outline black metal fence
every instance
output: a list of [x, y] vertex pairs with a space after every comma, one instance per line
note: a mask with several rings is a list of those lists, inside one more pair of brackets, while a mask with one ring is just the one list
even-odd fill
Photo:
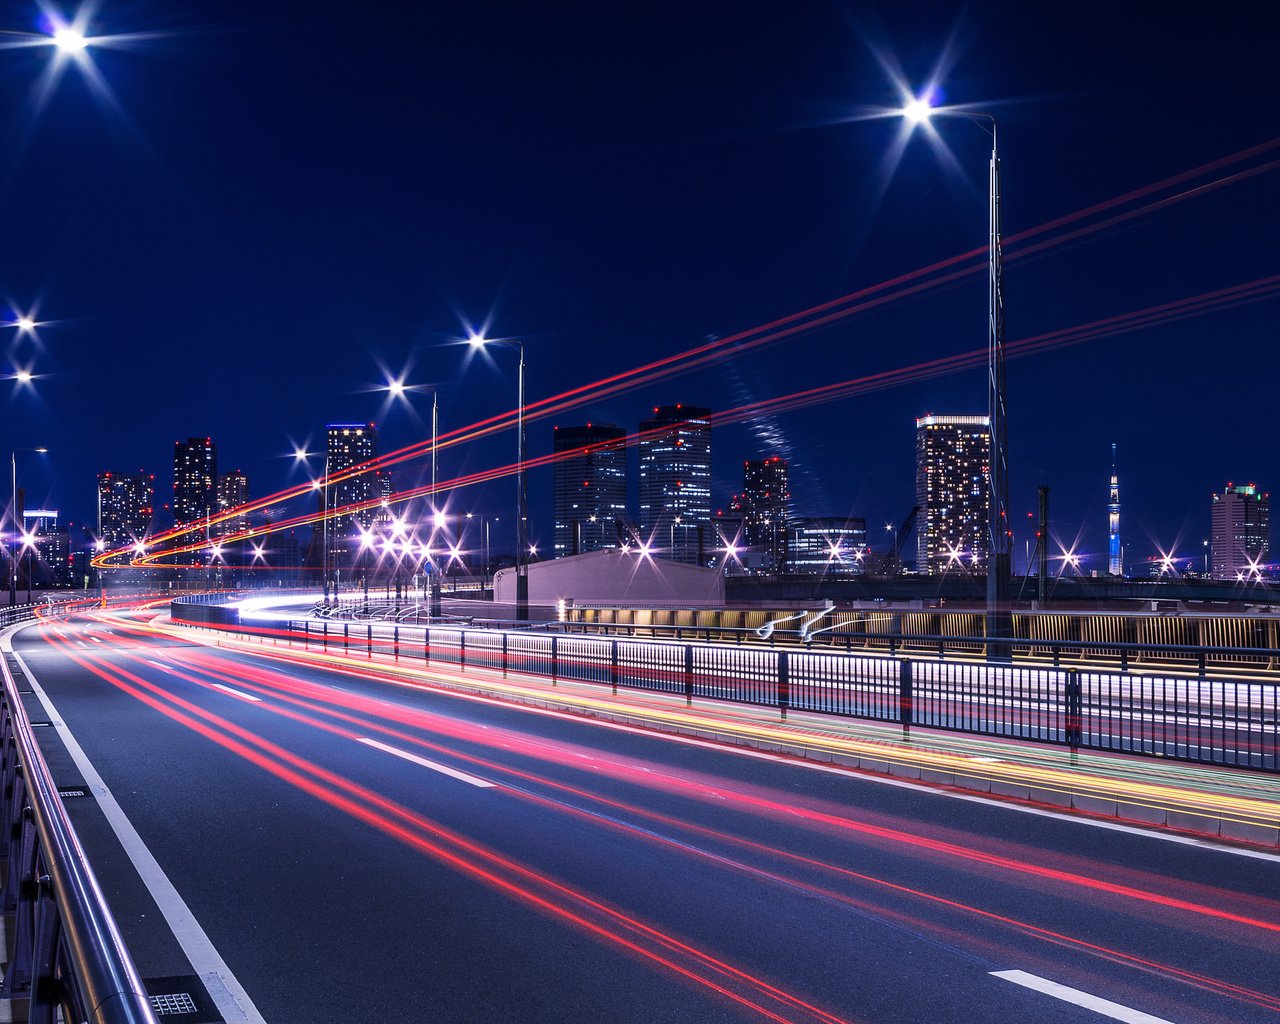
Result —
[[297, 620], [279, 625], [224, 627], [318, 649], [436, 665], [526, 674], [561, 680], [683, 695], [689, 704], [695, 699], [725, 701], [796, 710], [923, 727], [1274, 772], [1280, 771], [1280, 722], [1276, 682], [1140, 672], [1119, 669], [953, 660], [798, 648], [672, 641], [514, 630], [395, 626], [382, 623]]

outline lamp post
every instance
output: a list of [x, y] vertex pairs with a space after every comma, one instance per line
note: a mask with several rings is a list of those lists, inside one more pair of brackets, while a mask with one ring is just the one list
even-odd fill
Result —
[[1007, 643], [991, 644], [992, 639], [1006, 640], [1012, 636], [1010, 537], [1008, 510], [1007, 428], [1003, 290], [1003, 267], [1000, 198], [1000, 163], [997, 141], [997, 122], [993, 115], [959, 108], [934, 108], [927, 93], [907, 101], [900, 112], [911, 124], [920, 124], [937, 114], [960, 115], [976, 123], [990, 134], [992, 145], [989, 164], [988, 221], [988, 401], [991, 436], [991, 455], [988, 476], [988, 527], [989, 545], [986, 592], [986, 632], [989, 656], [1008, 657], [1011, 649]]
[[525, 350], [523, 341], [506, 339], [487, 339], [479, 335], [472, 335], [468, 341], [475, 350], [490, 345], [504, 345], [518, 348], [519, 356], [517, 417], [518, 448], [517, 467], [517, 499], [516, 562], [516, 620], [526, 621], [529, 615], [528, 606], [527, 496], [524, 471], [525, 463]]
[[[431, 430], [431, 480], [430, 497], [433, 541], [437, 530], [442, 529], [446, 523], [445, 514], [438, 506], [438, 436], [439, 414], [438, 389], [405, 384], [402, 378], [388, 381], [386, 388], [393, 398], [405, 398], [409, 390], [430, 390], [432, 397]], [[433, 570], [430, 574], [430, 593], [429, 616], [439, 617], [441, 613], [441, 582], [438, 567], [431, 563]]]
[[13, 537], [10, 547], [10, 586], [9, 603], [11, 608], [16, 604], [17, 580], [17, 542], [21, 529], [19, 518], [18, 495], [16, 481], [16, 454], [21, 453], [47, 453], [48, 449], [44, 447], [18, 448], [11, 450], [11, 484]]
[[[322, 506], [322, 583], [324, 604], [328, 607], [330, 580], [329, 570], [330, 556], [330, 458], [326, 448], [323, 477], [319, 480], [312, 480], [312, 489], [321, 492]], [[294, 456], [296, 461], [305, 463], [311, 454], [302, 447], [295, 448]]]

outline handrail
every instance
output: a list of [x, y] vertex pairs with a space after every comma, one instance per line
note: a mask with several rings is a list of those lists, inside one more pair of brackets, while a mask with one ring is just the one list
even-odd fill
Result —
[[[427, 617], [429, 622], [401, 622], [405, 625], [444, 624], [464, 619], [477, 628], [486, 628], [626, 637], [641, 635], [678, 642], [699, 637], [728, 643], [793, 644], [808, 649], [843, 648], [854, 650], [874, 650], [873, 645], [882, 645], [892, 654], [907, 645], [944, 654], [973, 652], [991, 642], [984, 636], [849, 631], [856, 623], [837, 623], [809, 630], [780, 627], [778, 619], [764, 627], [655, 623], [649, 622], [611, 623], [576, 620], [509, 620], [496, 617], [443, 615]], [[998, 640], [1000, 644], [1015, 651], [1064, 653], [1069, 651], [1115, 653], [1121, 656], [1167, 654], [1186, 659], [1225, 657], [1280, 660], [1279, 648], [1136, 642], [1117, 640], [1081, 640], [1014, 636]], [[818, 620], [836, 609], [826, 608], [811, 612], [799, 612], [785, 620]], [[176, 597], [175, 603], [192, 603]]]
[[4, 778], [9, 783], [3, 796], [5, 822], [20, 831], [21, 838], [8, 862], [5, 896], [15, 895], [18, 924], [14, 953], [5, 971], [2, 994], [6, 998], [29, 997], [29, 1022], [52, 1022], [59, 1007], [65, 1020], [110, 1024], [158, 1024], [151, 1004], [94, 873], [65, 810], [22, 704], [6, 656], [0, 656], [3, 685]]

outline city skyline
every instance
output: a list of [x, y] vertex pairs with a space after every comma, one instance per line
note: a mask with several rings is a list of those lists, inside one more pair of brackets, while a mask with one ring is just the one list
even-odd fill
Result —
[[[421, 498], [408, 500], [398, 499], [390, 489], [391, 473], [386, 470], [371, 470], [365, 474], [332, 485], [331, 508], [372, 500], [375, 494], [394, 503], [390, 512], [360, 516], [335, 516], [332, 531], [335, 536], [344, 525], [351, 526], [359, 517], [365, 528], [390, 525], [395, 515], [407, 516], [406, 507], [425, 506]], [[1201, 560], [1207, 557], [1213, 530], [1211, 526], [1206, 527], [1199, 551], [1190, 545], [1175, 557], [1173, 552], [1161, 549], [1136, 553], [1127, 552], [1122, 544], [1119, 549], [1123, 560], [1122, 575], [1144, 575], [1151, 566], [1162, 567], [1165, 572], [1201, 572]], [[1065, 572], [1103, 575], [1109, 574], [1113, 563], [1110, 552], [1085, 552], [1079, 546], [1066, 543], [1067, 530], [1051, 518], [1051, 542], [1050, 563], [1057, 575]], [[224, 512], [233, 507], [227, 496], [232, 492], [248, 496], [248, 478], [239, 468], [224, 474], [216, 472], [216, 454], [213, 462], [216, 483], [207, 499], [213, 512]], [[557, 536], [556, 524], [560, 519], [555, 499], [545, 508], [533, 507], [532, 512], [531, 539], [536, 547], [544, 534], [548, 539]], [[625, 494], [620, 515], [634, 526], [639, 525], [639, 488], [629, 465], [622, 472]], [[624, 428], [602, 427], [608, 431], [620, 431], [608, 436], [633, 463], [638, 455], [646, 425], [642, 420], [639, 431], [629, 434]], [[730, 518], [740, 517], [742, 510], [734, 510], [735, 503], [741, 502], [743, 494], [736, 492], [722, 495], [711, 494], [712, 521], [722, 523], [718, 533], [723, 534], [723, 523], [726, 512]], [[332, 445], [335, 432], [340, 436], [343, 430], [359, 433], [368, 432], [373, 439], [372, 446], [361, 450], [367, 458], [377, 451], [377, 425], [373, 423], [329, 424], [325, 429]], [[97, 540], [98, 529], [89, 519], [74, 527], [70, 540], [72, 550], [85, 550]], [[808, 518], [835, 520], [840, 518], [803, 500], [794, 504], [788, 522], [796, 522]], [[1030, 564], [1028, 571], [1034, 572], [1034, 537], [1029, 527], [1022, 546], [1014, 554], [1014, 566], [1020, 572]], [[153, 534], [178, 524], [170, 504], [165, 503], [153, 510]], [[279, 518], [278, 505], [265, 517], [237, 516], [229, 522], [242, 530], [253, 524], [264, 525], [270, 519]], [[331, 470], [335, 476], [362, 462], [352, 452], [343, 452]], [[218, 445], [212, 438], [193, 438], [175, 444], [175, 451], [195, 447], [211, 446], [215, 454]], [[718, 550], [722, 555], [728, 540], [735, 546], [743, 546], [746, 542], [744, 536], [729, 538], [718, 536], [708, 546], [709, 553]], [[891, 545], [891, 538], [876, 536], [873, 532], [868, 543], [868, 550], [878, 554], [887, 553]], [[149, 477], [154, 482], [155, 476], [141, 471], [137, 474], [105, 471], [97, 475], [99, 487], [103, 477], [114, 477], [122, 481], [136, 476]], [[569, 553], [567, 540], [565, 550], [559, 550], [553, 541], [540, 546], [541, 557], [556, 557]], [[577, 427], [551, 427], [553, 438], [559, 438], [562, 432], [591, 431], [592, 423]], [[580, 461], [572, 458], [564, 461], [557, 457], [550, 461], [557, 479], [564, 474], [566, 461], [570, 464]], [[920, 530], [927, 529], [927, 516], [916, 528], [913, 549], [923, 545], [925, 536]], [[511, 552], [509, 538], [500, 535], [492, 547], [495, 552]], [[231, 527], [224, 523], [218, 523], [208, 531], [212, 537], [232, 533]], [[469, 518], [482, 513], [476, 510], [466, 510], [459, 503], [450, 515]], [[920, 421], [955, 419], [930, 415], [917, 418], [917, 471], [920, 455], [918, 447]], [[299, 449], [293, 453], [294, 462], [305, 463], [314, 454]], [[135, 528], [129, 531], [129, 540], [119, 547], [130, 546], [142, 536]], [[448, 477], [444, 477], [441, 489], [442, 505], [449, 499]], [[843, 518], [867, 521], [867, 517], [856, 510]], [[1109, 502], [1105, 508], [1107, 532], [1111, 524], [1112, 506]], [[771, 460], [745, 459], [745, 465], [766, 463]], [[553, 446], [558, 454], [570, 450], [557, 442]], [[1114, 497], [1115, 475], [1113, 462], [1110, 496]], [[1264, 558], [1254, 560], [1262, 569], [1270, 565]], [[178, 501], [176, 467], [173, 491]], [[665, 553], [664, 546], [655, 542], [655, 551]], [[255, 502], [275, 495], [254, 495]], [[323, 474], [316, 470], [311, 478], [313, 482]], [[587, 546], [587, 550], [599, 549], [600, 543], [598, 538], [595, 546]], [[183, 543], [191, 543], [193, 534], [182, 539]], [[422, 516], [422, 526], [428, 527], [427, 517]], [[697, 412], [710, 414], [709, 410], [697, 408]], [[886, 532], [892, 524], [896, 530], [897, 524], [886, 523]], [[190, 564], [200, 564], [199, 559], [192, 559]], [[917, 475], [917, 500], [919, 496], [919, 480]], [[354, 527], [349, 532], [353, 538], [356, 534]], [[499, 515], [503, 506], [496, 507]], [[467, 555], [477, 554], [468, 550]]]
[[[945, 102], [994, 102], [1001, 119], [1008, 235], [1254, 149], [1150, 197], [1159, 207], [1020, 261], [1011, 241], [1007, 281], [1011, 342], [1215, 292], [1249, 278], [1274, 232], [1267, 117], [1247, 54], [1259, 44], [1242, 31], [1206, 51], [1203, 34], [1171, 17], [1155, 27], [1127, 12], [1099, 39], [1083, 19], [1054, 22], [1055, 33], [1106, 55], [1090, 94], [1076, 94], [1064, 47], [1011, 51], [994, 67], [978, 58], [989, 34], [1012, 40], [1027, 12], [964, 14], [938, 4], [933, 37], [893, 12], [876, 19], [805, 9], [794, 14], [783, 46], [763, 20], [735, 19], [744, 48], [776, 52], [776, 69], [756, 83], [757, 65], [730, 51], [696, 66], [644, 15], [628, 26], [638, 50], [675, 63], [677, 82], [618, 76], [589, 52], [593, 25], [567, 24], [564, 45], [602, 85], [601, 96], [565, 105], [573, 84], [526, 75], [519, 18], [497, 26], [485, 45], [505, 58], [500, 72], [430, 115], [429, 131], [390, 132], [403, 107], [360, 106], [382, 82], [383, 39], [359, 32], [348, 40], [359, 91], [317, 64], [313, 48], [336, 24], [338, 8], [310, 4], [288, 37], [252, 17], [234, 43], [202, 31], [196, 3], [152, 39], [92, 52], [135, 134], [95, 102], [94, 88], [70, 69], [41, 110], [15, 100], [8, 126], [27, 141], [3, 195], [31, 197], [13, 213], [24, 251], [0, 263], [13, 313], [50, 321], [33, 336], [15, 330], [7, 350], [15, 381], [9, 403], [16, 443], [49, 445], [48, 459], [20, 467], [26, 491], [78, 523], [93, 523], [93, 477], [104, 468], [162, 467], [151, 436], [216, 436], [264, 495], [301, 479], [291, 449], [318, 446], [325, 421], [378, 421], [388, 451], [426, 436], [426, 410], [388, 402], [387, 382], [440, 390], [442, 425], [458, 427], [513, 408], [513, 367], [469, 357], [452, 343], [477, 327], [526, 340], [531, 400], [630, 369], [634, 352], [670, 357], [707, 339], [778, 319], [982, 244], [983, 136], [962, 122], [935, 129], [949, 155], [919, 136], [903, 141], [897, 121], [860, 116], [898, 101], [893, 75], [922, 88], [945, 62]], [[1274, 480], [1276, 466], [1256, 431], [1239, 443], [1225, 423], [1181, 411], [1237, 385], [1231, 362], [1191, 365], [1202, 339], [1223, 337], [1270, 372], [1271, 308], [1257, 289], [1203, 311], [1009, 364], [1011, 514], [1021, 525], [1041, 483], [1054, 492], [1053, 531], [1092, 568], [1107, 568], [1107, 446], [1117, 442], [1125, 456], [1125, 549], [1128, 562], [1166, 551], [1194, 559], [1210, 528], [1202, 497], [1229, 479]], [[977, 369], [941, 376], [909, 372], [893, 390], [868, 389], [825, 405], [760, 415], [718, 428], [711, 501], [718, 507], [738, 488], [733, 467], [744, 458], [786, 457], [807, 512], [899, 523], [912, 503], [907, 420], [937, 409], [977, 408], [984, 385]], [[634, 409], [687, 396], [717, 410], [798, 391], [834, 363], [858, 380], [974, 348], [982, 339], [982, 289], [969, 279], [944, 284], [760, 349], [585, 406], [574, 419], [634, 423]], [[297, 117], [269, 120], [248, 100], [262, 75], [285, 79], [306, 69], [317, 94], [363, 116], [361, 156], [327, 155], [341, 193], [326, 193], [334, 238], [365, 254], [357, 263], [319, 245], [295, 260], [296, 240], [311, 237], [303, 206], [323, 187], [285, 153], [316, 125], [305, 97], [285, 92], [272, 101]], [[91, 379], [100, 363], [135, 372], [132, 353], [176, 341], [190, 373], [161, 376], [144, 403], [114, 399]], [[512, 175], [469, 127], [499, 113], [518, 85], [547, 137], [519, 131]], [[508, 441], [496, 436], [442, 454], [459, 475], [509, 462]], [[252, 167], [237, 153], [210, 150], [232, 123], [261, 141], [270, 122], [285, 133]], [[223, 197], [238, 215], [215, 225], [172, 191], [173, 174], [194, 194]], [[530, 471], [533, 526], [550, 543], [551, 472]], [[468, 176], [430, 161], [436, 138], [473, 142]], [[510, 490], [497, 482], [458, 494], [471, 512], [502, 514]], [[1168, 131], [1192, 110], [1214, 108], [1229, 93], [1234, 117], [1207, 120], [1193, 136]], [[173, 230], [192, 230], [209, 243], [187, 261], [168, 259]], [[1233, 242], [1202, 256], [1188, 242], [1210, 223]], [[1164, 57], [1201, 47], [1197, 74], [1172, 76]], [[1092, 139], [1122, 125], [1130, 141], [1096, 161]], [[697, 97], [674, 123], [639, 101]], [[1177, 100], [1144, 108], [1131, 86], [1138, 76]], [[594, 228], [602, 214], [618, 224], [626, 250], [604, 248]], [[218, 297], [234, 330], [206, 315], [209, 281], [227, 280]], [[437, 88], [465, 53], [444, 53], [421, 88]], [[226, 76], [216, 100], [199, 92], [197, 65]], [[516, 228], [515, 211], [536, 195], [547, 212]], [[411, 268], [397, 257], [417, 237], [434, 239]], [[90, 177], [72, 157], [89, 144], [103, 157]], [[549, 432], [530, 424], [531, 457], [550, 450]], [[12, 72], [38, 71], [37, 55], [14, 50]], [[877, 443], [850, 447], [844, 423], [874, 434]], [[682, 198], [680, 221], [662, 219], [660, 197]], [[421, 462], [397, 470], [397, 488], [422, 479]], [[594, 137], [609, 103], [629, 112]], [[715, 31], [706, 15], [687, 26], [693, 40]], [[139, 138], [164, 138], [157, 166]], [[169, 130], [179, 97], [192, 124]], [[127, 227], [128, 261], [118, 260], [113, 240]], [[443, 14], [465, 39], [468, 14]], [[734, 102], [770, 89], [768, 104]], [[545, 140], [580, 154], [576, 165]]]
[[1252, 1022], [1280, 1005], [1280, 558], [1270, 540], [1270, 497], [1280, 466], [1265, 405], [1280, 368], [1280, 155], [1272, 33], [1259, 8], [953, 0], [643, 5], [386, 3], [367, 10], [329, 0], [0, 0], [0, 128], [9, 144], [0, 183], [0, 377], [10, 475], [0, 528], [0, 723], [6, 1020], [309, 1022], [917, 1024]]

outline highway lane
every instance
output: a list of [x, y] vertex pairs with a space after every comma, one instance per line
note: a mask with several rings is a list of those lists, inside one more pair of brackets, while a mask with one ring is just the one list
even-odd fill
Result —
[[[796, 648], [786, 649], [789, 706], [795, 708], [895, 721], [902, 701], [904, 664], [910, 663], [915, 724], [1063, 743], [1068, 725], [1067, 691], [1069, 678], [1079, 682], [1081, 745], [1104, 750], [1129, 751], [1274, 770], [1280, 758], [1280, 686], [1273, 682], [1215, 677], [1202, 679], [1133, 672], [1058, 669], [1018, 664], [1007, 666], [915, 655], [902, 659]], [[429, 629], [438, 658], [457, 661], [461, 644], [470, 663], [497, 663], [506, 647], [513, 666], [544, 674], [552, 672], [552, 642], [558, 644], [558, 672], [562, 677], [605, 682], [613, 670], [622, 686], [681, 691], [689, 678], [695, 697], [779, 703], [780, 650], [755, 645], [634, 638], [605, 638], [522, 631], [461, 630], [447, 625]], [[251, 628], [291, 633], [300, 641], [333, 649], [369, 647], [389, 655], [397, 641], [404, 657], [420, 657], [426, 633], [419, 627], [363, 622], [253, 618], [245, 612]]]
[[1257, 1020], [1280, 1012], [1274, 953], [1280, 941], [1280, 863], [1048, 818], [758, 756], [326, 670], [282, 649], [275, 661], [153, 635], [120, 616], [27, 629], [16, 648], [266, 1020], [500, 1020], [1089, 1021], [1100, 1012], [1026, 986], [1050, 982], [1170, 1022]]

